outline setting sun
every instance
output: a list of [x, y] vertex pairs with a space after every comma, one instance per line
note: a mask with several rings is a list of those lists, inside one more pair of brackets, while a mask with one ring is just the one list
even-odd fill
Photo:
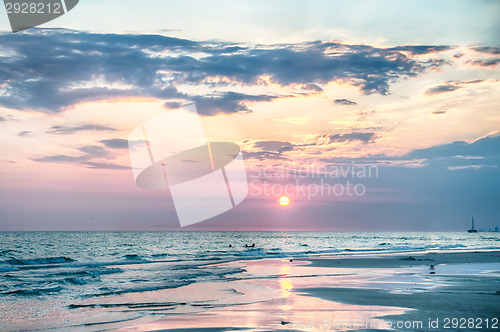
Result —
[[283, 206], [285, 206], [289, 205], [290, 201], [288, 197], [284, 196], [279, 199], [279, 204]]

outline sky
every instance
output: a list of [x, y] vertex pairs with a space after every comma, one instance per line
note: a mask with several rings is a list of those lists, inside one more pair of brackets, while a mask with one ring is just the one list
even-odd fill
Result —
[[[362, 231], [466, 231], [474, 215], [477, 228], [487, 229], [500, 225], [500, 30], [498, 1], [256, 1], [135, 1], [83, 0], [65, 15], [39, 27], [12, 34], [5, 9], [0, 9], [0, 231], [21, 230], [305, 230]], [[188, 227], [180, 228], [170, 190], [147, 190], [136, 186], [131, 165], [127, 137], [145, 121], [194, 102], [208, 140], [233, 142], [240, 146], [245, 163], [249, 191], [246, 199], [230, 211]], [[288, 196], [291, 204], [280, 207], [279, 197]]]

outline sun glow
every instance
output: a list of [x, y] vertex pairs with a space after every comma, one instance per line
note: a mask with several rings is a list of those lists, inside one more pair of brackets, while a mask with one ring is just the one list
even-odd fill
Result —
[[283, 206], [285, 206], [289, 205], [290, 201], [288, 197], [284, 196], [279, 199], [279, 204]]

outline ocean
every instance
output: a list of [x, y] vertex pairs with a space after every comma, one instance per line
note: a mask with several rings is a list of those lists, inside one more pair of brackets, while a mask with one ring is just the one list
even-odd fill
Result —
[[[159, 319], [173, 313], [193, 312], [207, 307], [206, 294], [189, 294], [175, 291], [192, 284], [238, 281], [243, 275], [242, 268], [237, 265], [223, 263], [273, 258], [298, 259], [314, 256], [347, 255], [392, 252], [480, 250], [500, 248], [500, 233], [486, 233], [470, 234], [466, 233], [328, 232], [217, 232], [184, 231], [176, 232], [0, 232], [0, 328], [7, 330], [67, 329], [96, 330], [106, 330], [146, 320]], [[255, 247], [245, 247], [254, 243]], [[263, 300], [256, 297], [255, 301]]]

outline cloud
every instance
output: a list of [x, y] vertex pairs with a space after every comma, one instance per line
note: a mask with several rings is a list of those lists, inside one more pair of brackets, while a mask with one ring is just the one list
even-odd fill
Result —
[[124, 139], [120, 139], [116, 138], [118, 139], [109, 139], [98, 141], [101, 143], [105, 145], [106, 147], [114, 149], [124, 149], [128, 148], [129, 144], [128, 145], [128, 140]]
[[441, 85], [431, 88], [425, 92], [425, 94], [429, 95], [442, 94], [440, 93], [450, 92], [454, 91], [462, 87], [459, 86], [446, 84], [445, 85]]
[[[100, 169], [107, 169], [122, 170], [129, 169], [131, 167], [119, 165], [109, 162], [96, 161], [93, 159], [103, 159], [110, 160], [112, 157], [108, 150], [100, 146], [94, 145], [87, 145], [78, 148], [77, 151], [84, 153], [77, 156], [63, 155], [55, 155], [33, 158], [32, 161], [47, 163], [59, 163], [72, 164], [89, 168]], [[117, 142], [111, 143], [107, 143], [112, 145]], [[104, 140], [107, 141], [115, 141], [113, 140]]]
[[48, 156], [33, 158], [34, 161], [40, 162], [61, 163], [72, 163], [77, 162], [86, 161], [87, 157], [85, 156], [79, 156], [77, 157], [65, 155], [51, 155], [53, 156]]
[[500, 58], [491, 58], [487, 59], [477, 60], [470, 62], [474, 65], [476, 65], [482, 67], [490, 67], [495, 66], [500, 63]]
[[128, 170], [131, 168], [127, 166], [125, 166], [109, 163], [103, 163], [93, 162], [88, 161], [83, 163], [83, 164], [89, 166], [89, 168], [97, 169], [101, 169], [120, 170]]
[[449, 81], [451, 82], [455, 82], [453, 83], [463, 85], [466, 84], [475, 84], [484, 82], [484, 80], [480, 79], [474, 79], [476, 80], [462, 81]]
[[358, 87], [365, 94], [389, 94], [390, 83], [421, 74], [427, 69], [444, 65], [446, 60], [436, 58], [423, 60], [415, 55], [439, 52], [451, 48], [447, 46], [405, 46], [393, 48], [379, 48], [367, 45], [347, 45], [340, 42], [310, 42], [291, 44], [261, 45], [238, 45], [212, 41], [194, 41], [157, 35], [102, 34], [53, 29], [34, 29], [22, 34], [0, 33], [1, 49], [14, 55], [0, 58], [0, 81], [5, 82], [0, 98], [0, 106], [21, 110], [32, 110], [49, 113], [60, 112], [79, 103], [125, 97], [153, 97], [164, 101], [166, 107], [172, 107], [186, 101], [198, 102], [205, 115], [222, 113], [247, 112], [252, 109], [245, 103], [269, 101], [280, 96], [252, 96], [229, 91], [206, 95], [189, 94], [178, 91], [176, 85], [202, 85], [214, 78], [222, 78], [234, 85], [263, 85], [262, 76], [268, 76], [271, 82], [285, 87], [298, 84], [317, 92], [321, 89], [319, 85], [339, 81]]
[[284, 157], [283, 154], [285, 152], [294, 150], [295, 146], [299, 146], [300, 145], [295, 145], [289, 142], [277, 141], [259, 141], [254, 143], [253, 147], [262, 151], [243, 151], [244, 158], [247, 159], [268, 160], [288, 160], [288, 158]]
[[79, 156], [57, 155], [48, 156], [35, 158], [33, 160], [40, 162], [85, 162], [93, 158], [106, 157], [110, 154], [100, 146], [92, 145], [83, 146], [77, 149], [85, 154]]
[[458, 141], [451, 143], [423, 149], [417, 149], [402, 157], [409, 159], [425, 159], [449, 157], [462, 156], [470, 156], [493, 157], [500, 157], [500, 136], [493, 135], [475, 141], [471, 143], [463, 142], [465, 141]]
[[475, 170], [485, 167], [491, 167], [493, 166], [479, 165], [469, 165], [465, 166], [448, 166], [447, 169], [450, 170], [458, 170], [473, 169], [477, 169]]
[[85, 153], [87, 158], [100, 157], [107, 157], [109, 154], [109, 152], [100, 146], [94, 145], [85, 145], [87, 146], [80, 147], [78, 150]]
[[473, 50], [480, 53], [495, 56], [497, 57], [493, 57], [471, 61], [469, 62], [473, 65], [483, 67], [491, 67], [495, 66], [500, 63], [500, 58], [498, 57], [500, 54], [500, 47], [475, 47], [471, 49]]
[[243, 155], [245, 159], [256, 159], [261, 161], [266, 160], [287, 160], [287, 158], [281, 155], [283, 154], [276, 152], [259, 151], [255, 152], [249, 151], [243, 151]]
[[414, 55], [421, 55], [426, 54], [437, 53], [447, 51], [453, 48], [454, 47], [441, 45], [442, 46], [416, 45], [408, 45], [406, 46], [400, 46], [391, 48], [391, 50], [399, 51], [408, 52]]
[[217, 96], [195, 96], [188, 98], [192, 101], [195, 102], [198, 113], [205, 115], [214, 115], [222, 113], [251, 112], [251, 109], [244, 102], [267, 102], [277, 98], [276, 96], [262, 95], [251, 95], [233, 92], [227, 92]]
[[36, 158], [32, 159], [37, 162], [52, 163], [60, 163], [75, 164], [79, 166], [82, 166], [90, 168], [99, 169], [108, 169], [123, 170], [127, 170], [131, 167], [119, 165], [111, 163], [97, 162], [89, 161], [87, 155], [79, 156], [75, 157], [66, 155], [55, 155], [53, 156], [48, 156]]
[[171, 102], [166, 102], [164, 103], [164, 107], [170, 109], [174, 109], [181, 108], [184, 103], [180, 102], [173, 102], [169, 101]]
[[337, 104], [345, 105], [347, 106], [354, 105], [358, 104], [356, 102], [348, 100], [349, 99], [337, 99], [334, 102]]
[[[302, 150], [307, 147], [318, 145], [316, 142], [310, 143], [293, 144], [293, 143], [282, 141], [258, 141], [253, 144], [253, 148], [261, 151], [244, 151], [245, 158], [250, 159], [267, 160], [265, 159], [274, 160], [289, 160], [284, 155], [285, 152], [297, 150]], [[249, 143], [247, 141], [243, 143]]]
[[353, 133], [329, 135], [329, 143], [338, 142], [360, 141], [366, 143], [370, 141], [374, 138], [375, 133], [371, 132], [372, 133], [359, 133], [353, 132]]
[[27, 136], [31, 134], [33, 132], [29, 131], [22, 131], [18, 133], [18, 136]]
[[72, 126], [54, 126], [50, 128], [51, 130], [47, 132], [49, 133], [56, 134], [72, 134], [76, 132], [83, 131], [117, 131], [115, 130], [117, 129], [106, 126], [95, 124], [80, 124], [82, 125]]
[[305, 84], [302, 88], [305, 90], [311, 90], [315, 92], [323, 92], [324, 90], [319, 86], [318, 85], [309, 83], [310, 84]]
[[500, 55], [500, 47], [476, 47], [472, 49], [478, 52], [492, 54], [496, 55]]
[[283, 153], [281, 152], [293, 150], [293, 146], [292, 144], [288, 142], [278, 141], [261, 141], [254, 143], [254, 147], [263, 150], [263, 151], [274, 152]]
[[319, 159], [323, 162], [335, 164], [373, 164], [381, 166], [412, 168], [431, 167], [449, 170], [478, 170], [487, 167], [500, 168], [500, 135], [496, 134], [482, 138], [470, 143], [463, 141], [458, 141], [447, 144], [439, 145], [426, 148], [413, 150], [402, 156], [372, 155], [356, 158], [346, 158], [336, 157]]
[[0, 122], [16, 121], [20, 121], [19, 120], [15, 118], [11, 115], [8, 115], [5, 117], [0, 116]]
[[437, 115], [445, 114], [447, 112], [444, 110], [437, 110], [431, 113]]
[[439, 85], [431, 88], [426, 91], [425, 94], [428, 95], [432, 95], [439, 94], [447, 92], [451, 92], [461, 88], [465, 85], [470, 84], [475, 84], [479, 83], [484, 82], [484, 80], [476, 79], [477, 80], [463, 81], [449, 81], [445, 82], [446, 84]]
[[452, 142], [454, 143], [440, 145], [427, 148], [414, 150], [405, 155], [398, 158], [400, 160], [426, 160], [423, 164], [426, 167], [434, 167], [449, 170], [468, 170], [473, 171], [488, 168], [500, 168], [500, 135], [493, 135], [482, 138], [470, 143], [462, 141]]

